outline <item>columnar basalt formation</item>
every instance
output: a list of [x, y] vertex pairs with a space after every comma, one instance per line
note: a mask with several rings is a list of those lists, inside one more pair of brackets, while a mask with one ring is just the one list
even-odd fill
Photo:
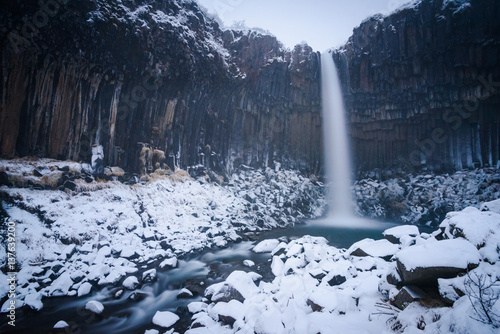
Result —
[[411, 5], [386, 17], [376, 16], [366, 20], [356, 29], [346, 45], [337, 50], [335, 57], [343, 85], [346, 106], [349, 112], [350, 128], [357, 165], [364, 170], [379, 167], [396, 167], [412, 170], [424, 167], [435, 170], [461, 169], [482, 166], [496, 166], [499, 160], [500, 114], [500, 2], [492, 0], [480, 0], [460, 1], [427, 0]]
[[319, 167], [320, 151], [320, 133], [318, 63], [317, 55], [306, 45], [297, 46], [293, 51], [286, 50], [274, 37], [255, 32], [222, 31], [216, 22], [205, 16], [194, 1], [74, 1], [54, 0], [41, 5], [34, 1], [14, 1], [2, 8], [1, 51], [2, 67], [0, 125], [0, 156], [7, 157], [31, 155], [90, 162], [92, 146], [103, 145], [104, 165], [117, 165], [136, 173], [142, 169], [140, 155], [144, 147], [163, 151], [170, 167], [201, 164], [223, 173], [240, 164], [259, 166], [273, 166], [276, 161], [287, 167], [312, 172]]
[[[221, 175], [243, 164], [257, 167], [272, 166], [278, 161], [284, 168], [295, 168], [308, 173], [321, 172], [320, 56], [305, 44], [290, 50], [284, 48], [275, 37], [255, 31], [224, 31], [191, 0], [89, 1], [52, 0], [43, 2], [15, 0], [0, 8], [0, 92], [0, 157], [33, 155], [90, 162], [93, 145], [103, 145], [103, 165], [118, 166], [130, 172], [149, 172], [157, 163], [140, 161], [143, 149], [164, 151], [164, 161], [172, 168], [203, 164]], [[500, 4], [494, 0], [424, 0], [386, 17], [374, 16], [361, 24], [346, 45], [335, 51], [334, 56], [342, 81], [356, 166], [360, 169], [399, 167], [411, 170], [426, 167], [433, 170], [456, 169], [497, 164], [499, 159], [500, 51]]]

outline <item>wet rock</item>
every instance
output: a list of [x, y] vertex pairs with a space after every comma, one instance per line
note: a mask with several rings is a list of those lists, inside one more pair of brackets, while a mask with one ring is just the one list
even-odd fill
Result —
[[185, 280], [182, 284], [182, 286], [192, 292], [194, 296], [203, 295], [204, 292], [206, 287], [206, 283], [204, 278], [193, 278]]
[[157, 278], [157, 273], [155, 268], [148, 270], [143, 273], [142, 276], [142, 281], [145, 283], [152, 282], [156, 280]]
[[138, 302], [139, 302], [145, 299], [148, 295], [148, 294], [141, 292], [133, 292], [128, 298], [129, 301]]
[[192, 298], [194, 296], [192, 292], [189, 290], [185, 288], [182, 288], [177, 295], [177, 299], [183, 299]]

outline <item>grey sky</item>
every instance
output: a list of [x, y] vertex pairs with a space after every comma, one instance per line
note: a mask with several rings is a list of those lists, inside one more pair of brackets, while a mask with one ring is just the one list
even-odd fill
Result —
[[248, 27], [259, 27], [269, 31], [288, 47], [292, 47], [305, 40], [315, 51], [321, 51], [343, 44], [352, 33], [352, 29], [360, 24], [362, 20], [375, 13], [387, 14], [402, 5], [409, 2], [408, 0], [281, 0], [197, 0], [201, 5], [218, 14], [227, 27], [235, 21], [244, 21]]

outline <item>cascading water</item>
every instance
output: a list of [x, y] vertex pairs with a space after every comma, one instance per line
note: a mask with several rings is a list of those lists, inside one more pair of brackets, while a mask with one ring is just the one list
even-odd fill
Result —
[[328, 217], [311, 221], [310, 224], [319, 226], [320, 235], [350, 235], [353, 228], [356, 234], [365, 233], [369, 230], [384, 230], [394, 226], [393, 224], [365, 219], [354, 214], [354, 207], [351, 189], [351, 162], [345, 110], [337, 71], [331, 52], [326, 52], [321, 55], [322, 105], [324, 150], [326, 177], [331, 186], [327, 190], [327, 199], [329, 207]]
[[341, 90], [336, 68], [333, 59], [332, 54], [328, 52], [324, 52], [321, 56], [322, 110], [323, 120], [323, 129], [324, 149], [326, 176], [332, 186], [327, 191], [327, 196], [329, 207], [329, 218], [336, 220], [342, 218], [354, 217], [351, 189], [351, 169], [349, 149], [349, 144], [346, 127], [345, 112]]

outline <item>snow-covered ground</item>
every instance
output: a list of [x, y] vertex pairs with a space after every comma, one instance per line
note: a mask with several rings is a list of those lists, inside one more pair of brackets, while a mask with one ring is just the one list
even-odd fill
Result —
[[[214, 284], [205, 289], [205, 301], [192, 303], [188, 308], [194, 313], [189, 334], [208, 333], [445, 333], [497, 333], [500, 325], [500, 235], [500, 211], [483, 211], [470, 207], [460, 212], [449, 213], [436, 232], [429, 234], [417, 234], [414, 226], [401, 226], [387, 230], [384, 234], [388, 240], [362, 240], [346, 250], [329, 246], [325, 238], [307, 236], [285, 243], [278, 240], [264, 240], [253, 249], [258, 252], [269, 251], [273, 255], [271, 265], [275, 279], [267, 283], [253, 272], [233, 271], [224, 282]], [[483, 206], [496, 207], [500, 201]]]
[[[16, 258], [19, 270], [17, 286], [17, 308], [27, 304], [39, 310], [42, 306], [41, 296], [79, 295], [91, 289], [111, 284], [119, 284], [138, 271], [139, 266], [144, 265], [166, 269], [176, 265], [178, 256], [208, 247], [225, 247], [228, 243], [240, 241], [239, 231], [258, 231], [280, 226], [289, 226], [301, 220], [322, 214], [322, 202], [316, 200], [322, 191], [310, 181], [294, 172], [268, 170], [261, 172], [249, 170], [233, 176], [225, 187], [193, 179], [181, 170], [162, 176], [157, 175], [144, 184], [127, 185], [117, 181], [87, 180], [81, 164], [44, 159], [38, 160], [21, 159], [1, 162], [0, 171], [7, 172], [10, 182], [26, 188], [1, 186], [0, 190], [3, 208], [16, 226]], [[0, 262], [6, 264], [6, 228], [2, 225]], [[7, 295], [7, 285], [0, 285], [0, 299]], [[74, 184], [74, 190], [66, 187], [67, 181]], [[8, 299], [4, 304], [2, 310], [8, 306]], [[0, 274], [0, 279], [6, 279], [5, 274]], [[51, 190], [35, 190], [43, 187]], [[34, 297], [36, 302], [30, 304]]]
[[395, 174], [387, 176], [383, 181], [381, 175], [374, 172], [368, 173], [354, 184], [354, 197], [356, 198], [358, 211], [362, 216], [379, 219], [386, 219], [390, 221], [406, 224], [425, 224], [436, 226], [442, 221], [448, 212], [461, 210], [469, 206], [479, 207], [481, 203], [494, 200], [500, 198], [500, 170], [492, 168], [464, 171], [459, 171], [452, 174], [435, 175], [431, 174]]
[[[276, 278], [265, 283], [256, 272], [253, 261], [245, 261], [245, 272], [236, 271], [224, 281], [205, 290], [206, 300], [192, 303], [188, 309], [194, 314], [190, 333], [340, 333], [429, 332], [484, 333], [495, 332], [488, 318], [498, 324], [500, 311], [497, 282], [500, 278], [499, 258], [500, 202], [480, 203], [500, 197], [499, 171], [485, 169], [437, 176], [429, 175], [406, 176], [379, 181], [374, 178], [359, 179], [354, 186], [359, 212], [376, 217], [399, 216], [401, 221], [416, 223], [432, 210], [464, 210], [447, 214], [438, 231], [431, 235], [418, 232], [416, 226], [402, 226], [386, 231], [382, 240], [363, 239], [345, 250], [328, 245], [326, 239], [307, 236], [297, 240], [269, 240], [257, 245], [255, 252], [272, 252], [270, 270]], [[0, 242], [7, 246], [5, 230], [7, 221], [14, 221], [16, 228], [16, 258], [19, 268], [16, 307], [27, 306], [36, 310], [43, 309], [43, 299], [52, 296], [86, 296], [105, 286], [119, 286], [131, 290], [155, 276], [156, 271], [176, 267], [179, 256], [208, 247], [226, 247], [229, 242], [238, 242], [243, 232], [256, 232], [272, 228], [289, 226], [325, 213], [324, 186], [313, 177], [307, 179], [296, 172], [268, 169], [261, 171], [244, 168], [231, 176], [223, 186], [208, 182], [203, 178], [193, 179], [185, 171], [155, 173], [136, 184], [122, 184], [120, 169], [111, 170], [106, 179], [99, 180], [88, 173], [89, 165], [45, 159], [0, 160], [0, 181], [14, 184], [0, 187], [0, 198], [6, 219], [2, 221]], [[178, 318], [159, 309], [156, 324], [170, 324]], [[0, 286], [0, 299], [5, 300], [1, 311], [6, 312], [8, 285]], [[6, 247], [0, 247], [0, 263], [7, 264]], [[490, 300], [485, 314], [479, 291]], [[101, 309], [100, 304], [92, 303], [85, 307], [95, 313]], [[0, 272], [0, 281], [8, 279]]]

